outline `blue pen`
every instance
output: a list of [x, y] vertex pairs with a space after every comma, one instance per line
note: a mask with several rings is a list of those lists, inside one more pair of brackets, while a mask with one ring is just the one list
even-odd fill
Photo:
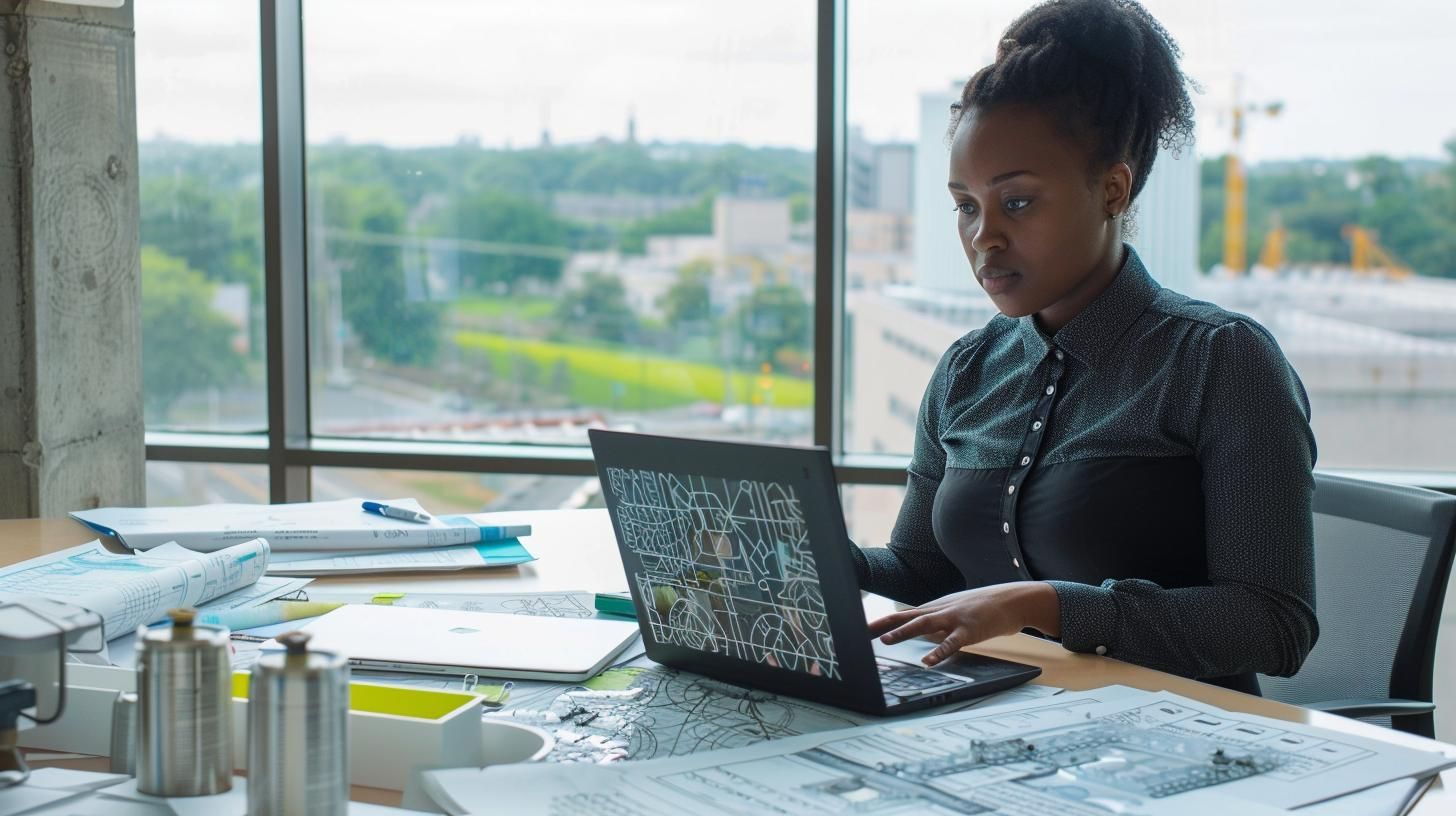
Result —
[[371, 501], [364, 501], [362, 507], [364, 511], [390, 518], [421, 523], [429, 523], [434, 519], [427, 513], [404, 508], [394, 507]]

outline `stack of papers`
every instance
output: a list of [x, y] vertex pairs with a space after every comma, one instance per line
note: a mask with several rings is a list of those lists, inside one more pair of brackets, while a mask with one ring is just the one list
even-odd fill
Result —
[[[449, 571], [476, 568], [510, 566], [535, 560], [516, 537], [530, 534], [530, 526], [493, 524], [491, 514], [432, 517], [426, 522], [407, 521], [364, 511], [362, 497], [336, 501], [270, 505], [217, 504], [190, 507], [110, 508], [73, 512], [69, 515], [97, 531], [114, 537], [131, 549], [145, 552], [170, 543], [198, 552], [212, 552], [256, 537], [266, 537], [274, 554], [267, 572], [276, 575], [331, 575], [407, 571]], [[425, 512], [414, 498], [388, 499], [388, 506]]]
[[[140, 626], [161, 620], [169, 608], [203, 605], [255, 585], [267, 570], [270, 551], [268, 541], [256, 539], [210, 553], [195, 553], [173, 544], [157, 547], [144, 554], [115, 554], [95, 541], [0, 569], [0, 598], [33, 596], [78, 605], [102, 616], [105, 639], [110, 640], [131, 634]], [[244, 592], [246, 603], [257, 597]]]
[[456, 571], [466, 569], [518, 565], [535, 559], [516, 538], [503, 541], [427, 549], [416, 549], [393, 552], [364, 551], [348, 553], [293, 552], [276, 556], [267, 571], [271, 575], [339, 575], [384, 572], [423, 571]]

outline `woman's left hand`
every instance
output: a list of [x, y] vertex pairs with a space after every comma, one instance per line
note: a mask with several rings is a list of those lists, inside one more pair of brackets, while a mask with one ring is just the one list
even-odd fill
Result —
[[887, 615], [869, 623], [870, 636], [881, 636], [882, 643], [891, 644], [915, 637], [927, 636], [941, 641], [940, 645], [922, 658], [924, 665], [933, 666], [952, 656], [962, 648], [991, 638], [1016, 633], [1029, 626], [1054, 637], [1059, 633], [1059, 601], [1050, 583], [1024, 581], [978, 588], [948, 595], [921, 606]]

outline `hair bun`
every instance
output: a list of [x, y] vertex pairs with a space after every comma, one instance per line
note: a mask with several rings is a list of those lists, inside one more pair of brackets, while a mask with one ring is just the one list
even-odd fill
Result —
[[999, 39], [995, 63], [982, 68], [967, 82], [957, 106], [953, 107], [952, 129], [968, 109], [1013, 104], [1031, 105], [1048, 111], [1065, 131], [1087, 147], [1092, 164], [1103, 165], [1126, 160], [1133, 172], [1131, 198], [1135, 199], [1145, 183], [1160, 144], [1176, 151], [1192, 139], [1194, 110], [1188, 95], [1188, 81], [1177, 64], [1181, 53], [1171, 35], [1135, 0], [1045, 0], [1013, 21]]

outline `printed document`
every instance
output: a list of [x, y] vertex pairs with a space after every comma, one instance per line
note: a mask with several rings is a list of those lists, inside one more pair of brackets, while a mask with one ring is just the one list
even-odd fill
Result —
[[[110, 508], [73, 512], [69, 515], [99, 532], [117, 537], [127, 548], [145, 551], [172, 541], [193, 551], [208, 552], [263, 536], [278, 553], [300, 550], [352, 551], [357, 550], [397, 550], [467, 544], [482, 540], [481, 526], [467, 516], [436, 517], [427, 523], [407, 521], [364, 512], [362, 497], [334, 501], [267, 505], [221, 504], [188, 507]], [[388, 505], [424, 512], [417, 500], [404, 498], [387, 500]]]
[[490, 592], [459, 594], [425, 592], [393, 593], [365, 592], [324, 586], [310, 593], [310, 600], [329, 602], [356, 603], [372, 603], [403, 607], [503, 613], [548, 617], [585, 618], [596, 617], [593, 592], [554, 592], [534, 593]]
[[362, 574], [381, 572], [450, 571], [519, 565], [536, 559], [515, 538], [498, 542], [488, 542], [446, 547], [379, 552], [366, 551], [345, 553], [317, 552], [290, 552], [274, 558], [268, 568], [269, 575], [297, 575], [316, 576]]
[[746, 747], [661, 760], [593, 766], [519, 765], [425, 772], [422, 789], [449, 813], [576, 814], [627, 813], [661, 816], [707, 811], [731, 814], [982, 813], [1008, 816], [1137, 814], [1179, 816], [1274, 813], [1360, 791], [1400, 778], [1425, 776], [1456, 764], [1456, 757], [1302, 725], [1225, 711], [1175, 694], [1111, 687], [966, 711], [787, 738]]
[[138, 626], [161, 620], [169, 608], [200, 605], [255, 583], [266, 572], [270, 544], [260, 537], [210, 553], [193, 553], [174, 544], [160, 546], [145, 553], [113, 554], [96, 541], [0, 569], [0, 597], [38, 596], [79, 606], [101, 615], [106, 640], [132, 634]]
[[[203, 603], [196, 607], [199, 613], [218, 612], [260, 606], [272, 600], [294, 594], [310, 583], [312, 578], [273, 577], [265, 575], [250, 585]], [[130, 668], [136, 666], [136, 633], [128, 633], [110, 640], [102, 652], [96, 655], [72, 653], [71, 657], [76, 662], [98, 665], [112, 665]], [[234, 661], [236, 665], [240, 653], [239, 644], [234, 642]], [[243, 668], [251, 667], [249, 662]], [[279, 634], [288, 630], [280, 629]]]

